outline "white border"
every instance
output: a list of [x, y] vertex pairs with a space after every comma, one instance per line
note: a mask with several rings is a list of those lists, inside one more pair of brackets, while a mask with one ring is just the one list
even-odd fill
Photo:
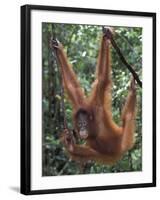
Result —
[[[77, 13], [50, 11], [32, 10], [31, 13], [31, 190], [41, 190], [63, 188], [82, 187], [92, 186], [117, 185], [127, 184], [150, 183], [152, 182], [152, 75], [152, 18], [148, 17], [136, 17], [116, 15]], [[42, 54], [41, 50], [42, 44], [42, 22], [63, 23], [82, 24], [105, 25], [116, 26], [143, 27], [143, 100], [143, 129], [142, 133], [143, 143], [142, 150], [143, 148], [143, 168], [142, 172], [115, 173], [107, 174], [99, 174], [64, 176], [42, 177], [42, 139], [42, 108], [41, 104], [42, 90]]]

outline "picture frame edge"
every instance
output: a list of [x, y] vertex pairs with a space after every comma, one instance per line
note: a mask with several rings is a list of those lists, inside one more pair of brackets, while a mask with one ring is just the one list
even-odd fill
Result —
[[[94, 191], [102, 190], [123, 189], [139, 188], [150, 187], [156, 187], [156, 12], [146, 12], [118, 10], [109, 10], [88, 8], [68, 7], [53, 6], [37, 5], [27, 4], [21, 6], [21, 52], [21, 97], [20, 95], [21, 101], [21, 128], [20, 126], [21, 132], [21, 138], [20, 147], [21, 151], [20, 156], [21, 159], [20, 164], [20, 193], [27, 195], [42, 194], [57, 193], [75, 192]], [[30, 118], [31, 112], [31, 66], [30, 64], [31, 60], [30, 50], [31, 46], [31, 11], [34, 10], [48, 10], [48, 9], [53, 11], [78, 12], [110, 14], [123, 15], [139, 16], [148, 17], [152, 17], [153, 21], [153, 74], [153, 135], [153, 172], [152, 183], [129, 184], [125, 185], [104, 186], [86, 187], [69, 188], [36, 190], [31, 190], [31, 137], [31, 122]]]

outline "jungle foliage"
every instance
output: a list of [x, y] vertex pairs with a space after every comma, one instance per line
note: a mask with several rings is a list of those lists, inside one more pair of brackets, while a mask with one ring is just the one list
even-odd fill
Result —
[[[68, 156], [63, 146], [60, 142], [59, 137], [63, 127], [63, 114], [61, 111], [62, 106], [60, 74], [58, 68], [55, 57], [52, 54], [49, 44], [51, 36], [56, 37], [64, 46], [71, 64], [73, 65], [74, 70], [78, 76], [80, 82], [86, 93], [90, 92], [92, 82], [95, 77], [95, 69], [99, 47], [100, 37], [102, 33], [102, 26], [60, 24], [42, 23], [42, 81], [43, 89], [42, 101], [43, 119], [42, 130], [43, 128], [42, 145], [43, 158], [42, 165], [42, 176], [64, 175], [77, 174], [102, 173], [138, 171], [142, 170], [142, 90], [137, 84], [137, 109], [135, 139], [136, 141], [134, 147], [124, 155], [122, 159], [112, 166], [100, 164], [90, 161], [83, 165], [82, 164], [71, 160]], [[140, 79], [142, 79], [142, 29], [134, 27], [133, 28], [127, 27], [114, 27], [115, 31], [115, 39], [118, 45], [126, 59], [133, 67], [138, 74]], [[112, 108], [113, 118], [117, 124], [121, 124], [120, 113], [125, 101], [128, 91], [131, 75], [127, 68], [122, 62], [113, 48], [111, 49], [112, 57], [112, 77], [113, 81], [112, 94]], [[65, 112], [69, 128], [73, 128], [72, 123], [72, 108], [65, 95]]]

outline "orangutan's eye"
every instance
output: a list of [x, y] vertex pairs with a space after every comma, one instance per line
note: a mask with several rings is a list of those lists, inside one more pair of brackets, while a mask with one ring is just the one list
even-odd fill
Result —
[[82, 125], [81, 121], [80, 123], [79, 121], [78, 126], [81, 127]]
[[83, 123], [83, 126], [86, 126], [87, 124], [85, 120]]

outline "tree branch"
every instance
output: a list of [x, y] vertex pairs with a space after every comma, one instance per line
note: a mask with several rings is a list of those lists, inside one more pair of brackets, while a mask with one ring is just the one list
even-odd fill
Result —
[[117, 44], [114, 39], [113, 36], [113, 34], [111, 28], [107, 27], [103, 27], [103, 32], [105, 35], [106, 39], [109, 39], [110, 40], [112, 45], [115, 49], [121, 60], [126, 66], [128, 69], [132, 74], [134, 78], [140, 87], [142, 88], [142, 81], [140, 80], [138, 75], [133, 68], [126, 60]]

